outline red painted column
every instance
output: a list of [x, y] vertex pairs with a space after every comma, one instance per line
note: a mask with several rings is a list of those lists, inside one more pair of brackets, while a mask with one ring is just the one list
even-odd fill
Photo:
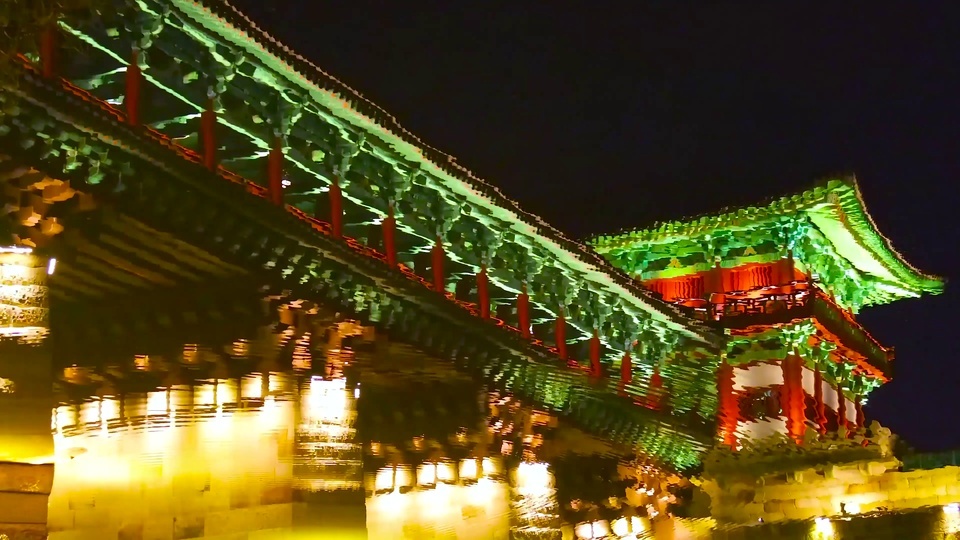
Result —
[[342, 190], [339, 184], [339, 178], [334, 174], [329, 192], [330, 212], [330, 221], [334, 237], [338, 238], [342, 237], [342, 219], [343, 215], [342, 204]]
[[565, 320], [563, 307], [558, 310], [555, 326], [555, 340], [558, 353], [561, 360], [567, 360], [567, 346], [565, 336]]
[[653, 409], [659, 409], [661, 403], [663, 382], [661, 377], [659, 364], [655, 368], [650, 380], [650, 385], [648, 390], [647, 401], [649, 407]]
[[40, 38], [40, 51], [39, 49], [42, 76], [46, 78], [53, 78], [56, 73], [56, 66], [59, 38], [57, 25], [54, 23], [46, 27], [42, 32]]
[[626, 350], [621, 360], [620, 373], [620, 379], [621, 385], [631, 384], [632, 380], [632, 360], [630, 351]]
[[126, 71], [125, 78], [125, 92], [124, 103], [126, 111], [128, 123], [132, 125], [140, 125], [140, 120], [139, 111], [142, 75], [138, 62], [139, 51], [135, 48], [131, 54], [131, 61]]
[[432, 252], [432, 264], [434, 288], [437, 292], [444, 292], [445, 288], [444, 271], [444, 251], [441, 237], [437, 236]]
[[825, 413], [825, 406], [823, 398], [823, 381], [822, 374], [818, 365], [814, 370], [814, 394], [816, 417], [816, 422], [819, 434], [825, 434], [827, 431], [827, 419]]
[[216, 134], [217, 116], [214, 109], [215, 101], [211, 98], [208, 102], [207, 108], [201, 113], [201, 141], [203, 153], [204, 164], [209, 170], [214, 171], [217, 169], [216, 155]]
[[382, 222], [382, 228], [384, 248], [387, 264], [394, 269], [397, 265], [395, 239], [396, 221], [394, 215], [394, 206], [391, 202], [388, 206], [388, 215]]
[[529, 296], [527, 290], [527, 284], [524, 282], [521, 287], [521, 291], [517, 298], [517, 304], [518, 324], [520, 328], [521, 335], [525, 338], [530, 338]]
[[784, 262], [782, 273], [785, 274], [785, 284], [793, 281], [795, 276], [795, 263], [792, 249], [788, 251], [787, 257]]
[[600, 361], [601, 344], [598, 333], [598, 329], [594, 329], [589, 345], [590, 372], [592, 376], [599, 377], [602, 373], [602, 369]]
[[797, 354], [789, 354], [781, 363], [784, 380], [782, 408], [787, 417], [786, 421], [788, 434], [799, 444], [802, 440], [806, 427], [804, 400], [804, 394], [802, 384], [802, 360]]
[[838, 409], [837, 413], [838, 423], [838, 428], [841, 426], [847, 426], [846, 409], [846, 399], [841, 385], [838, 383], [837, 389], [838, 397]]
[[276, 135], [273, 146], [268, 156], [268, 191], [271, 201], [278, 206], [282, 206], [284, 201], [283, 196], [282, 173], [283, 175], [283, 148], [282, 137]]
[[488, 279], [486, 267], [486, 263], [482, 264], [477, 275], [477, 281], [478, 301], [480, 309], [480, 317], [487, 320], [490, 316], [490, 302], [488, 288]]
[[739, 405], [737, 397], [734, 392], [734, 367], [724, 361], [720, 366], [717, 373], [717, 385], [719, 405], [719, 411], [718, 436], [722, 444], [735, 449], [737, 442], [736, 431], [739, 419]]
[[865, 425], [865, 416], [862, 405], [862, 396], [858, 394], [855, 399], [856, 419], [856, 429], [862, 429]]

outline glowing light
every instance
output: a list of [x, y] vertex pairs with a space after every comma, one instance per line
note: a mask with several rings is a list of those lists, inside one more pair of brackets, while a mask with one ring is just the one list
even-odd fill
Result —
[[418, 472], [418, 484], [421, 486], [432, 486], [436, 484], [437, 476], [437, 465], [434, 463], [425, 463], [420, 466]]
[[608, 536], [610, 532], [609, 523], [605, 520], [586, 523], [581, 523], [576, 526], [575, 531], [577, 537], [583, 540], [602, 539]]
[[456, 473], [455, 463], [448, 461], [437, 464], [437, 479], [439, 482], [450, 483], [454, 483], [456, 480]]
[[47, 291], [45, 265], [38, 257], [34, 256], [29, 248], [8, 247], [0, 249], [0, 335], [30, 341], [39, 341], [47, 334], [48, 326]]
[[478, 477], [477, 459], [467, 459], [461, 461], [459, 471], [461, 480], [476, 480]]
[[483, 458], [481, 466], [482, 470], [482, 474], [487, 477], [494, 476], [501, 474], [501, 466], [499, 462], [492, 459], [488, 457]]
[[814, 525], [814, 538], [818, 540], [828, 540], [834, 538], [835, 533], [834, 526], [830, 519], [823, 517], [815, 518]]
[[49, 275], [53, 275], [55, 271], [57, 263], [57, 259], [55, 258], [50, 258], [48, 262], [47, 269], [47, 274]]
[[616, 520], [611, 524], [611, 528], [614, 534], [619, 537], [625, 537], [638, 533], [646, 532], [647, 528], [642, 519], [636, 516], [623, 517]]
[[946, 505], [943, 507], [944, 517], [944, 532], [948, 534], [960, 533], [960, 503], [952, 503]]
[[249, 376], [242, 379], [241, 384], [241, 396], [246, 399], [263, 399], [263, 375], [256, 375], [254, 376]]
[[147, 398], [146, 411], [148, 415], [153, 415], [166, 414], [168, 411], [167, 391], [156, 391], [147, 393]]
[[861, 514], [861, 506], [859, 502], [853, 501], [855, 502], [843, 502], [841, 508], [841, 512], [847, 514]]
[[517, 488], [522, 494], [530, 496], [544, 493], [552, 487], [552, 479], [547, 464], [543, 463], [529, 462], [523, 462], [518, 466], [517, 473]]

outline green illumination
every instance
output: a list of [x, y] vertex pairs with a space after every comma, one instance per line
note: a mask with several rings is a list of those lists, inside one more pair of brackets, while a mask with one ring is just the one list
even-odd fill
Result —
[[[811, 274], [817, 274], [824, 287], [835, 294], [840, 304], [855, 311], [864, 306], [888, 303], [900, 299], [942, 292], [944, 283], [941, 278], [923, 273], [906, 262], [879, 231], [867, 212], [855, 178], [833, 179], [816, 188], [794, 195], [780, 198], [764, 206], [755, 206], [681, 222], [662, 223], [652, 228], [635, 230], [616, 235], [602, 235], [589, 242], [613, 264], [642, 279], [670, 278], [703, 271], [714, 266], [702, 256], [710, 250], [721, 258], [723, 267], [731, 268], [745, 264], [773, 262], [792, 250], [799, 266]], [[673, 259], [682, 263], [670, 265]]]

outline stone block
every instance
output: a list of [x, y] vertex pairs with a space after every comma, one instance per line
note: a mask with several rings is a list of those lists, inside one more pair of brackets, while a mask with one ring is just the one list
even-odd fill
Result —
[[47, 536], [47, 530], [45, 525], [39, 524], [8, 524], [0, 523], [0, 538], [7, 540], [46, 540]]
[[922, 476], [917, 476], [909, 478], [908, 483], [911, 488], [927, 488], [933, 486], [933, 478], [927, 474]]
[[33, 493], [0, 493], [0, 523], [35, 524], [41, 524], [45, 526], [47, 522], [47, 509], [48, 495]]
[[878, 481], [871, 481], [873, 482], [851, 484], [847, 486], [846, 493], [852, 495], [857, 495], [870, 493], [874, 493], [882, 491]]
[[52, 490], [54, 470], [54, 464], [42, 464], [38, 465], [9, 462], [0, 462], [0, 492], [16, 492], [49, 494]]
[[173, 517], [167, 518], [156, 518], [145, 521], [143, 529], [143, 540], [173, 540], [174, 536], [174, 526]]

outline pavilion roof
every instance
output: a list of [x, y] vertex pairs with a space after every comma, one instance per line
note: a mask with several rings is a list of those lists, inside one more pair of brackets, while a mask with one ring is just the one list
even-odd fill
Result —
[[925, 273], [908, 263], [902, 255], [893, 248], [890, 240], [881, 234], [867, 210], [855, 177], [848, 176], [826, 180], [813, 188], [796, 194], [780, 197], [758, 205], [740, 208], [728, 208], [719, 212], [684, 220], [661, 222], [646, 228], [639, 228], [593, 238], [589, 242], [598, 252], [607, 255], [692, 240], [706, 240], [719, 234], [750, 231], [762, 226], [796, 217], [807, 218], [809, 222], [830, 244], [831, 252], [844, 259], [859, 273], [867, 275], [883, 289], [883, 296], [873, 296], [871, 303], [882, 303], [923, 294], [939, 294], [943, 290], [945, 279]]

